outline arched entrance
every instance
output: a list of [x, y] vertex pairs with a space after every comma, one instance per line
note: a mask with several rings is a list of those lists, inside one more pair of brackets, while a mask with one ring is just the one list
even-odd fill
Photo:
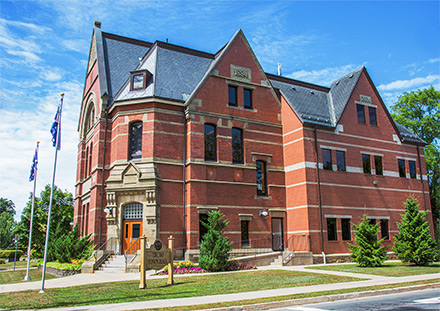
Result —
[[143, 204], [138, 202], [133, 202], [127, 204], [123, 206], [123, 248], [122, 253], [126, 252], [138, 238], [142, 236], [142, 226], [143, 208]]

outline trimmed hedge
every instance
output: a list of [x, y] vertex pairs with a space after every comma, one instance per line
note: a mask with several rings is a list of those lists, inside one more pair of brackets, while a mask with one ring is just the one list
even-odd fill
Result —
[[[15, 250], [0, 250], [0, 258], [14, 258], [15, 256]], [[23, 255], [23, 251], [21, 250], [17, 250], [17, 260]]]

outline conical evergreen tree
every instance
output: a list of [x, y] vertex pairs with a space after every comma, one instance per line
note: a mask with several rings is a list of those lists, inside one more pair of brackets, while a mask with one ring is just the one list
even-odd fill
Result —
[[232, 244], [229, 242], [229, 238], [223, 237], [224, 228], [228, 225], [228, 221], [224, 219], [224, 215], [217, 211], [213, 211], [208, 214], [208, 223], [201, 222], [206, 227], [208, 231], [202, 238], [202, 244], [200, 248], [200, 255], [199, 264], [201, 268], [210, 271], [224, 271], [229, 265], [227, 260], [229, 256], [228, 253], [232, 248]]
[[419, 266], [427, 264], [434, 261], [439, 257], [436, 248], [436, 242], [432, 239], [428, 222], [427, 223], [426, 216], [429, 211], [420, 211], [417, 199], [413, 196], [409, 196], [404, 204], [405, 210], [405, 214], [402, 215], [402, 221], [397, 224], [399, 231], [398, 235], [395, 238], [395, 243], [393, 249], [399, 259], [403, 262], [408, 262]]
[[355, 242], [359, 245], [348, 244], [350, 248], [351, 254], [352, 259], [356, 262], [362, 267], [376, 267], [381, 266], [383, 262], [387, 259], [386, 247], [380, 246], [384, 239], [377, 240], [378, 228], [378, 224], [372, 224], [367, 217], [367, 215], [364, 215], [362, 220], [359, 225], [353, 224], [355, 231]]

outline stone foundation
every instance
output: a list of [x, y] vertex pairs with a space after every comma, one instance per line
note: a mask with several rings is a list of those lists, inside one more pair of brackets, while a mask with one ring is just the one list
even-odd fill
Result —
[[[79, 270], [69, 270], [59, 269], [52, 267], [50, 267], [46, 266], [46, 272], [54, 276], [58, 277], [62, 277], [69, 276], [81, 273], [81, 271]], [[39, 265], [38, 268], [38, 270], [42, 271], [43, 269], [43, 265]]]

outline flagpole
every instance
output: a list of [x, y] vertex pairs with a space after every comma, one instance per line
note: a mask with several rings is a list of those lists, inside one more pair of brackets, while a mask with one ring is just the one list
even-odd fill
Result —
[[[35, 172], [34, 181], [34, 185], [32, 197], [31, 214], [30, 226], [29, 235], [28, 251], [27, 266], [26, 277], [25, 275], [24, 281], [29, 281], [30, 279], [29, 273], [31, 256], [31, 246], [32, 234], [33, 222], [34, 210], [35, 194], [36, 190], [37, 172], [38, 171], [37, 164], [33, 163]], [[36, 152], [37, 159], [37, 163], [38, 163], [38, 159], [39, 141], [37, 141]]]
[[42, 275], [42, 280], [41, 289], [39, 293], [45, 293], [44, 288], [45, 278], [47, 259], [47, 255], [49, 240], [50, 225], [53, 195], [55, 179], [56, 168], [57, 160], [57, 156], [60, 143], [60, 138], [61, 130], [60, 132], [61, 122], [61, 114], [64, 94], [62, 92], [61, 97], [60, 104], [58, 113], [59, 113], [58, 119], [58, 123], [56, 127], [57, 132], [56, 133], [56, 140], [55, 153], [54, 164], [52, 184], [50, 198], [48, 213], [47, 227], [45, 244], [44, 259]]

